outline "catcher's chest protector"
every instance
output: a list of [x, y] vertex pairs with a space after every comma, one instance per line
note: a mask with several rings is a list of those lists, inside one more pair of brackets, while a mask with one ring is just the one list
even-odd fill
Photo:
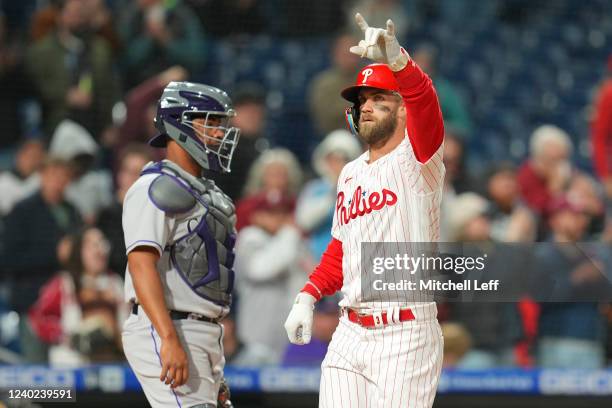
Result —
[[185, 233], [166, 245], [165, 251], [169, 251], [170, 261], [183, 279], [199, 296], [221, 305], [230, 305], [234, 278], [233, 265], [234, 261], [235, 227], [235, 208], [230, 198], [226, 195], [210, 180], [194, 177], [172, 162], [164, 161], [148, 164], [141, 174], [160, 174], [150, 185], [149, 196], [153, 203], [170, 217], [174, 217], [177, 223], [183, 223]]

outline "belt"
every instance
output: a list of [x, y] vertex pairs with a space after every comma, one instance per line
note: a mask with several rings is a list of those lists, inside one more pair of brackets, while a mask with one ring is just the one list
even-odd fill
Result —
[[[212, 318], [195, 313], [178, 311], [173, 310], [169, 310], [169, 314], [172, 320], [181, 320], [186, 319], [202, 321], [212, 323], [218, 323], [220, 319], [216, 318]], [[140, 305], [136, 303], [132, 303], [132, 314], [137, 315]]]
[[390, 324], [413, 320], [416, 319], [411, 309], [402, 309], [393, 317], [389, 318], [388, 313], [386, 312], [377, 312], [369, 315], [361, 314], [350, 308], [344, 308], [342, 312], [347, 314], [349, 321], [360, 325], [363, 327], [381, 327]]

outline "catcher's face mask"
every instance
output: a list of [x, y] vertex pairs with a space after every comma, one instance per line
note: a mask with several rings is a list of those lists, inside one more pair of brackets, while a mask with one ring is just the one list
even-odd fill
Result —
[[231, 160], [239, 138], [239, 129], [230, 125], [230, 119], [236, 115], [229, 97], [224, 91], [208, 85], [186, 82], [172, 82], [166, 86], [158, 103], [155, 125], [160, 133], [149, 142], [153, 147], [165, 147], [168, 139], [172, 139], [180, 145], [202, 168], [222, 172], [230, 172]]

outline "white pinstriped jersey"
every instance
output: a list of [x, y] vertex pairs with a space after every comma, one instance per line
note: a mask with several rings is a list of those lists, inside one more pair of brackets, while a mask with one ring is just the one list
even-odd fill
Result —
[[[332, 228], [332, 236], [342, 242], [343, 255], [342, 262], [343, 281], [341, 306], [362, 309], [383, 310], [390, 306], [398, 306], [383, 300], [375, 302], [363, 300], [361, 294], [361, 275], [362, 271], [361, 246], [362, 242], [436, 242], [439, 238], [440, 207], [445, 169], [442, 160], [442, 144], [426, 163], [420, 163], [415, 155], [407, 134], [403, 141], [391, 152], [369, 164], [369, 151], [344, 167], [338, 180], [336, 208]], [[428, 300], [416, 291], [413, 301], [420, 302]], [[383, 255], [393, 257], [395, 252]]]

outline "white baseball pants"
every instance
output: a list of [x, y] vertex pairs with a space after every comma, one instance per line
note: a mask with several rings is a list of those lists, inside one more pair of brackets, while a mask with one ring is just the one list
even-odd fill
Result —
[[435, 304], [419, 304], [413, 311], [417, 319], [379, 328], [365, 328], [349, 321], [346, 315], [342, 317], [329, 346], [327, 354], [322, 364], [319, 404], [319, 408], [392, 408], [430, 408], [433, 403], [442, 367], [443, 341], [441, 329], [436, 317]]
[[148, 401], [153, 408], [162, 407], [185, 408], [203, 404], [217, 404], [217, 396], [225, 362], [222, 346], [222, 325], [188, 319], [174, 320], [175, 326], [189, 360], [189, 378], [185, 384], [173, 390], [158, 378], [161, 373], [160, 352], [161, 339], [141, 307], [137, 315], [131, 314], [124, 324], [122, 336], [124, 352], [130, 365], [141, 385]]

